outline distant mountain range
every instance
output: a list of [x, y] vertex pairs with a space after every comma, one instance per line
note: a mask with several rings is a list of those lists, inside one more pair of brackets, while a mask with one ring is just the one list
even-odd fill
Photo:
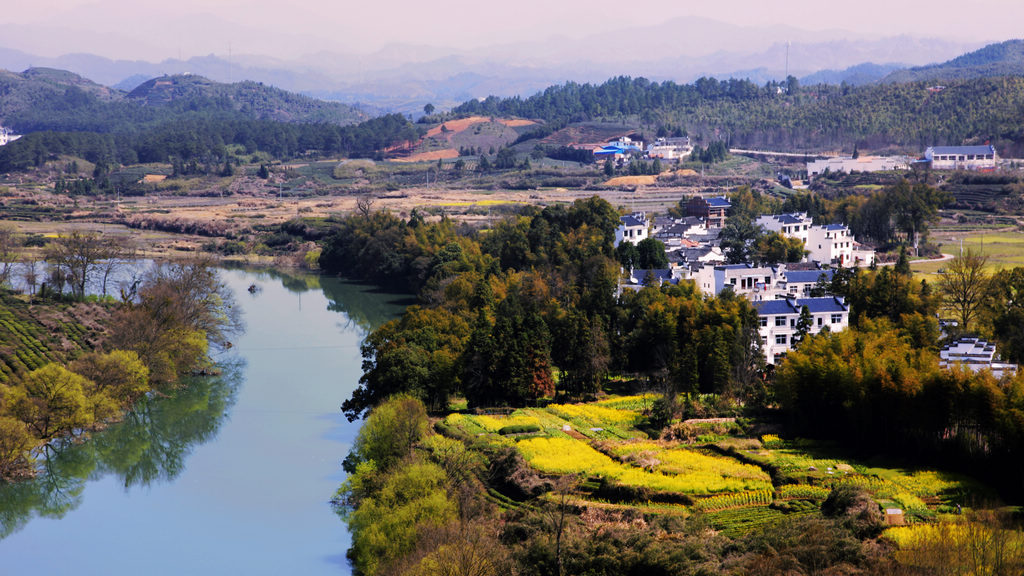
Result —
[[897, 70], [885, 76], [883, 81], [898, 83], [916, 81], [946, 81], [988, 77], [1024, 75], [1024, 40], [1017, 39], [990, 45], [955, 58], [943, 63]]
[[248, 55], [229, 58], [213, 55], [182, 60], [170, 59], [157, 63], [134, 60], [112, 60], [89, 54], [70, 54], [54, 58], [44, 58], [9, 48], [0, 48], [0, 68], [19, 71], [33, 66], [68, 70], [104, 85], [128, 91], [144, 81], [161, 75], [190, 73], [224, 83], [249, 80], [316, 97], [363, 105], [368, 112], [395, 111], [417, 115], [428, 101], [443, 109], [473, 98], [489, 96], [528, 96], [549, 86], [570, 81], [598, 83], [616, 75], [643, 76], [656, 81], [688, 83], [700, 77], [747, 78], [759, 83], [784, 79], [787, 72], [808, 84], [819, 81], [858, 84], [876, 80], [895, 70], [941, 62], [978, 48], [980, 44], [905, 36], [878, 38], [857, 36], [841, 30], [814, 31], [782, 27], [742, 27], [706, 19], [689, 18], [576, 39], [554, 38], [541, 42], [499, 45], [472, 51], [431, 46], [393, 45], [371, 54], [320, 53], [293, 60]]

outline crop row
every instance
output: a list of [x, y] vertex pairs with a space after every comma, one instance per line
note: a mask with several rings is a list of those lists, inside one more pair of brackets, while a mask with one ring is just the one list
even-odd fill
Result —
[[581, 474], [604, 477], [620, 485], [648, 489], [658, 492], [675, 492], [685, 494], [706, 494], [742, 491], [770, 486], [769, 481], [757, 479], [725, 477], [713, 470], [696, 469], [689, 473], [680, 475], [666, 474], [657, 470], [650, 471], [623, 464], [598, 451], [586, 443], [576, 439], [555, 437], [551, 438], [531, 438], [517, 442], [517, 447], [531, 466], [544, 473], [565, 474]]
[[495, 433], [500, 432], [503, 428], [523, 426], [541, 426], [536, 417], [517, 414], [513, 414], [506, 417], [484, 415], [468, 416], [486, 431]]
[[636, 442], [617, 445], [610, 451], [620, 459], [670, 475], [703, 476], [711, 492], [718, 492], [712, 487], [716, 484], [711, 477], [726, 479], [740, 479], [745, 481], [748, 489], [768, 488], [771, 484], [770, 476], [758, 466], [741, 463], [731, 458], [703, 453], [695, 449], [679, 448], [665, 448], [653, 442]]
[[801, 484], [789, 484], [779, 487], [776, 491], [776, 500], [798, 499], [823, 500], [827, 498], [832, 490], [822, 486], [816, 486]]
[[720, 530], [724, 535], [735, 538], [743, 536], [757, 529], [775, 523], [784, 517], [785, 513], [766, 506], [753, 506], [741, 508], [735, 508], [709, 513], [706, 517], [711, 525]]
[[634, 424], [640, 416], [632, 410], [623, 410], [590, 404], [551, 404], [546, 408], [556, 415], [565, 419], [581, 421], [590, 427], [610, 427]]
[[641, 394], [643, 395], [623, 396], [618, 396], [595, 402], [591, 405], [619, 410], [629, 410], [639, 412], [650, 409], [655, 401], [659, 396], [654, 394]]
[[704, 511], [714, 511], [735, 508], [754, 506], [766, 506], [772, 503], [773, 499], [773, 491], [765, 489], [742, 492], [717, 495], [697, 500], [694, 505], [697, 509]]

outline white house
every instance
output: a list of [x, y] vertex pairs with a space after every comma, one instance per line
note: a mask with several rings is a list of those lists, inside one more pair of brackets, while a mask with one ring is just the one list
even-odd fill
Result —
[[729, 289], [738, 295], [743, 296], [752, 301], [767, 299], [774, 299], [777, 290], [776, 283], [777, 274], [775, 269], [766, 266], [758, 267], [748, 264], [726, 264], [720, 265], [706, 264], [694, 272], [693, 276], [698, 288], [704, 294], [718, 296], [724, 289]]
[[831, 281], [834, 275], [834, 269], [814, 270], [787, 270], [783, 269], [780, 273], [781, 279], [778, 285], [780, 289], [790, 296], [805, 298], [810, 296], [810, 292], [821, 278], [826, 283]]
[[976, 372], [986, 369], [990, 370], [996, 378], [1015, 373], [1017, 369], [1016, 364], [1002, 362], [996, 352], [995, 344], [973, 337], [961, 339], [940, 349], [940, 368], [947, 369], [955, 365], [961, 365]]
[[682, 158], [688, 156], [692, 153], [693, 148], [688, 137], [683, 137], [679, 138], [657, 138], [655, 142], [648, 145], [646, 151], [647, 158], [657, 158], [670, 160]]
[[932, 168], [936, 170], [976, 170], [985, 171], [994, 170], [998, 160], [998, 156], [993, 146], [989, 145], [981, 146], [940, 146], [927, 148], [925, 152], [925, 161], [930, 163]]
[[849, 325], [849, 306], [842, 298], [833, 296], [820, 298], [799, 298], [791, 297], [783, 299], [757, 301], [752, 303], [759, 315], [759, 334], [767, 363], [774, 364], [792, 348], [794, 335], [799, 331], [797, 325], [804, 306], [806, 306], [811, 316], [811, 324], [808, 329], [808, 334], [817, 334], [826, 328], [832, 332], [845, 330]]
[[701, 235], [707, 233], [707, 227], [704, 221], [695, 217], [689, 216], [681, 219], [672, 220], [670, 224], [665, 222], [659, 218], [661, 226], [656, 226], [654, 230], [654, 237], [667, 244], [672, 239], [678, 239]]
[[615, 246], [617, 247], [624, 241], [636, 244], [648, 237], [648, 231], [650, 224], [643, 212], [638, 212], [633, 214], [620, 217], [620, 226], [616, 229]]
[[813, 220], [805, 213], [786, 213], [788, 214], [770, 215], [761, 215], [755, 220], [755, 224], [759, 225], [767, 231], [780, 233], [788, 237], [800, 239], [806, 246], [808, 239], [808, 231], [813, 225]]
[[808, 239], [805, 243], [805, 248], [808, 252], [808, 259], [823, 265], [833, 265], [850, 266], [854, 265], [853, 253], [855, 240], [853, 235], [847, 226], [836, 224], [830, 224], [823, 226], [813, 226], [808, 231]]

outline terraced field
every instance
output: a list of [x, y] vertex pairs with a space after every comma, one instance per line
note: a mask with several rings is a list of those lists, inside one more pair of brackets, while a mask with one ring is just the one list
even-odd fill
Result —
[[[681, 515], [702, 514], [711, 525], [729, 536], [740, 535], [788, 516], [819, 514], [820, 506], [836, 486], [851, 485], [865, 487], [883, 508], [900, 507], [912, 521], [926, 521], [969, 500], [980, 488], [967, 479], [937, 471], [873, 467], [836, 455], [830, 448], [808, 441], [783, 439], [773, 435], [756, 438], [739, 433], [692, 444], [652, 439], [640, 429], [654, 397], [649, 396], [613, 396], [589, 404], [552, 404], [542, 408], [523, 408], [508, 414], [480, 414], [452, 413], [440, 422], [440, 431], [475, 440], [496, 449], [514, 447], [537, 473], [552, 480], [569, 475], [575, 476], [573, 497], [576, 505], [606, 508], [635, 508], [646, 513]], [[504, 507], [530, 505], [529, 501], [517, 502], [495, 490], [494, 501]]]

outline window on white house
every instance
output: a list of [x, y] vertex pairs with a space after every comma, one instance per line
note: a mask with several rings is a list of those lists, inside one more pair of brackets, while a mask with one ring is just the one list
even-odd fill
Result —
[[760, 326], [763, 327], [767, 327], [768, 325], [768, 321], [767, 317], [760, 317]]
[[786, 318], [784, 317], [776, 317], [775, 320], [775, 326], [786, 326]]
[[818, 317], [817, 320], [817, 326], [821, 327], [823, 324], [823, 317]]
[[787, 335], [782, 334], [784, 335], [777, 335], [775, 339], [776, 344], [780, 344], [783, 345], [787, 344]]
[[831, 317], [831, 323], [833, 324], [837, 324], [842, 322], [842, 315], [840, 314], [832, 314]]

